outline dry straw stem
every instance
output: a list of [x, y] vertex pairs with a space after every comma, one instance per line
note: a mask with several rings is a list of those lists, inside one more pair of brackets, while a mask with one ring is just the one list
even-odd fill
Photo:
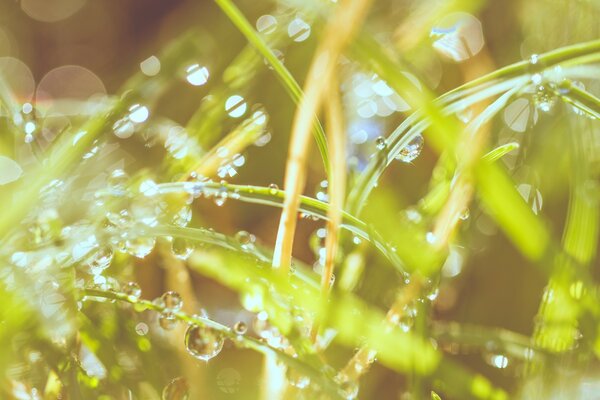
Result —
[[[468, 129], [464, 130], [458, 150], [460, 153], [457, 158], [458, 164], [455, 173], [457, 178], [452, 187], [447, 201], [435, 221], [433, 232], [435, 239], [434, 247], [440, 249], [446, 246], [458, 224], [461, 215], [468, 206], [472, 198], [474, 192], [472, 171], [479, 159], [488, 141], [489, 131], [489, 125], [476, 126], [475, 132]], [[493, 69], [493, 63], [485, 48], [477, 57], [474, 64], [467, 64], [462, 68], [464, 77], [467, 82]], [[485, 101], [472, 106], [471, 111], [476, 115], [482, 113], [488, 105], [490, 101]]]
[[330, 162], [330, 174], [328, 186], [329, 202], [326, 243], [325, 242], [326, 254], [325, 264], [321, 282], [322, 289], [325, 293], [330, 287], [333, 274], [338, 246], [338, 240], [342, 218], [342, 209], [345, 195], [346, 169], [345, 158], [346, 160], [346, 143], [341, 101], [340, 100], [338, 80], [334, 77], [332, 77], [330, 89], [325, 107], [326, 116], [328, 125], [327, 136], [329, 143], [328, 149]]
[[[330, 163], [330, 172], [328, 188], [329, 202], [329, 207], [327, 211], [327, 234], [325, 242], [326, 255], [324, 268], [321, 277], [321, 291], [323, 298], [327, 298], [331, 287], [333, 274], [338, 247], [340, 227], [342, 222], [342, 209], [345, 195], [346, 167], [345, 161], [346, 153], [346, 144], [341, 101], [340, 101], [338, 80], [332, 76], [325, 106], [325, 110], [327, 125], [327, 137], [329, 142], [328, 151]], [[318, 324], [314, 324], [311, 334], [314, 342], [318, 333]]]
[[[418, 298], [423, 288], [423, 279], [415, 275], [411, 277], [410, 281], [403, 289], [399, 291], [394, 303], [387, 313], [385, 319], [392, 326], [396, 327], [406, 311], [406, 307]], [[344, 380], [349, 380], [357, 381], [363, 375], [368, 372], [370, 366], [375, 360], [377, 353], [368, 347], [363, 345], [355, 354], [338, 374], [338, 378]]]
[[366, 15], [372, 0], [356, 0], [343, 2], [339, 5], [335, 14], [323, 33], [323, 39], [318, 47], [310, 67], [306, 81], [304, 95], [295, 114], [290, 143], [284, 184], [285, 198], [279, 225], [272, 266], [286, 274], [290, 266], [295, 229], [300, 196], [305, 186], [306, 176], [305, 167], [313, 118], [322, 104], [327, 86], [322, 82], [329, 82], [333, 76], [339, 55], [352, 38], [361, 24]]

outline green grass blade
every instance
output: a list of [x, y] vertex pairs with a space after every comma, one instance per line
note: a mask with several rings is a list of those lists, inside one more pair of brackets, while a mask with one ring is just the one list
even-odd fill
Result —
[[[289, 71], [277, 57], [267, 44], [254, 29], [239, 9], [230, 0], [214, 0], [217, 4], [248, 41], [267, 61], [271, 66], [296, 104], [299, 104], [300, 100], [303, 95], [300, 87]], [[315, 116], [314, 130], [313, 132], [323, 163], [325, 169], [328, 175], [329, 164], [326, 137], [321, 124]]]

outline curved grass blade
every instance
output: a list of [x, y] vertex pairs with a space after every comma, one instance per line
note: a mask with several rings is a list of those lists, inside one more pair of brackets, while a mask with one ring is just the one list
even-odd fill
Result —
[[[303, 95], [300, 87], [289, 71], [277, 57], [266, 43], [254, 29], [239, 9], [230, 0], [214, 0], [217, 4], [232, 22], [244, 36], [268, 62], [272, 67], [295, 103], [299, 104]], [[313, 133], [326, 171], [328, 171], [329, 165], [326, 136], [321, 125], [315, 115], [315, 120], [313, 129]]]

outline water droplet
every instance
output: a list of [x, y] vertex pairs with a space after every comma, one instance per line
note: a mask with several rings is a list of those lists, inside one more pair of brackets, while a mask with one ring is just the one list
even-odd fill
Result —
[[307, 388], [310, 384], [310, 377], [303, 374], [292, 368], [288, 368], [286, 372], [286, 377], [290, 385], [295, 387], [301, 389]]
[[147, 76], [154, 76], [158, 74], [160, 72], [161, 66], [160, 60], [155, 56], [150, 56], [150, 57], [146, 59], [140, 63], [140, 68], [143, 74]]
[[172, 330], [176, 327], [177, 321], [176, 317], [174, 313], [169, 311], [165, 311], [160, 314], [158, 319], [160, 327], [166, 330]]
[[180, 310], [183, 304], [183, 301], [179, 293], [172, 291], [167, 291], [161, 296], [161, 300], [165, 310], [176, 312]]
[[103, 246], [90, 257], [85, 261], [89, 269], [89, 273], [93, 275], [97, 275], [102, 273], [109, 266], [112, 261], [114, 253], [110, 246]]
[[152, 252], [155, 244], [155, 238], [149, 237], [136, 237], [125, 241], [123, 250], [132, 255], [138, 258], [143, 258]]
[[424, 145], [423, 135], [419, 134], [413, 138], [409, 143], [402, 148], [396, 158], [402, 162], [409, 163], [416, 159], [420, 155]]
[[27, 102], [25, 102], [22, 106], [22, 112], [25, 114], [30, 114], [33, 110], [33, 106], [31, 103]]
[[238, 118], [245, 114], [247, 108], [247, 104], [245, 100], [242, 96], [236, 95], [232, 95], [226, 100], [225, 105], [225, 110], [230, 116], [234, 118]]
[[506, 356], [498, 354], [494, 354], [494, 355], [489, 356], [486, 361], [492, 366], [496, 368], [503, 369], [507, 367], [509, 362], [508, 358]]
[[538, 64], [539, 60], [539, 55], [535, 54], [532, 54], [529, 59], [529, 63], [534, 66]]
[[211, 328], [205, 327], [201, 327], [197, 325], [190, 325], [186, 332], [184, 341], [186, 349], [191, 355], [200, 360], [208, 361], [218, 355], [223, 348], [224, 338], [221, 333]]
[[0, 185], [4, 185], [12, 182], [18, 180], [21, 176], [23, 172], [22, 168], [18, 163], [13, 160], [9, 158], [4, 156], [0, 156]]
[[270, 184], [269, 185], [269, 194], [274, 195], [276, 195], [277, 194], [279, 189], [277, 185], [273, 183], [272, 183]]
[[244, 249], [253, 245], [256, 239], [255, 236], [247, 232], [248, 231], [241, 231], [237, 232], [235, 236], [236, 240], [241, 244]]
[[269, 143], [271, 139], [271, 134], [268, 132], [258, 138], [254, 143], [254, 145], [258, 147], [262, 147]]
[[535, 85], [539, 85], [542, 83], [543, 79], [543, 78], [542, 74], [538, 73], [536, 73], [531, 76], [531, 82]]
[[193, 243], [186, 239], [181, 237], [177, 237], [172, 240], [172, 251], [174, 256], [180, 259], [185, 260], [191, 255], [194, 249]]
[[533, 101], [537, 109], [543, 112], [547, 113], [551, 111], [556, 102], [556, 97], [552, 90], [546, 85], [540, 85], [536, 87], [536, 91], [533, 96]]
[[430, 244], [436, 244], [437, 240], [437, 238], [433, 232], [427, 232], [426, 237], [426, 241]]
[[296, 42], [300, 42], [305, 41], [309, 37], [311, 33], [311, 29], [310, 25], [300, 18], [296, 18], [290, 22], [288, 26], [288, 36]]
[[177, 377], [170, 382], [162, 391], [162, 400], [189, 400], [189, 387], [184, 377]]
[[123, 118], [118, 120], [114, 123], [112, 128], [114, 133], [118, 138], [125, 139], [131, 137], [135, 131], [135, 127], [133, 123], [127, 118]]
[[387, 145], [387, 140], [382, 136], [380, 136], [376, 138], [376, 147], [378, 150], [382, 150], [386, 149]]
[[180, 209], [180, 210], [176, 212], [172, 220], [173, 224], [180, 227], [184, 227], [188, 225], [192, 218], [192, 210], [189, 206], [185, 206]]
[[191, 85], [196, 86], [201, 86], [205, 84], [208, 80], [209, 76], [209, 72], [207, 68], [198, 64], [194, 64], [186, 68], [186, 79]]
[[227, 199], [227, 197], [225, 196], [219, 196], [219, 195], [214, 198], [214, 203], [219, 207], [223, 206], [225, 203]]
[[108, 187], [114, 192], [120, 193], [126, 190], [126, 188], [129, 178], [125, 171], [121, 169], [114, 169], [110, 174], [107, 180]]
[[139, 285], [135, 282], [128, 282], [124, 285], [123, 290], [123, 292], [127, 295], [137, 300], [141, 297], [142, 291]]
[[246, 323], [242, 321], [237, 321], [239, 322], [236, 322], [233, 328], [234, 332], [238, 335], [244, 335], [247, 331], [247, 325]]
[[357, 381], [344, 374], [340, 373], [335, 377], [335, 381], [340, 385], [340, 390], [342, 394], [345, 399], [350, 400], [356, 399], [359, 391], [359, 385]]
[[159, 187], [158, 186], [153, 180], [149, 179], [143, 181], [140, 185], [139, 189], [140, 193], [141, 193], [148, 197], [157, 195], [159, 191]]
[[165, 148], [173, 158], [178, 159], [183, 159], [187, 155], [190, 148], [188, 144], [189, 138], [184, 128], [176, 126], [169, 129], [167, 138], [164, 144]]
[[133, 104], [129, 109], [129, 113], [128, 118], [131, 122], [136, 123], [141, 123], [145, 122], [148, 118], [149, 116], [149, 112], [148, 108], [139, 104]]
[[274, 16], [270, 15], [263, 15], [257, 19], [256, 23], [256, 27], [259, 32], [265, 34], [270, 34], [276, 31], [277, 25], [277, 20]]

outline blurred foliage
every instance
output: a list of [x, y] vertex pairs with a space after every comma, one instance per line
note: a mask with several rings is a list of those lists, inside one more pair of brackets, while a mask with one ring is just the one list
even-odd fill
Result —
[[[354, 38], [334, 25], [364, 0], [182, 1], [21, 0], [0, 3], [0, 317], [0, 398], [13, 399], [513, 399], [593, 399], [600, 391], [600, 315], [598, 262], [600, 143], [600, 3], [596, 0], [499, 2], [476, 0], [373, 1]], [[281, 226], [284, 236], [295, 233], [292, 264], [287, 275], [271, 267], [277, 250], [277, 218], [291, 191], [281, 184], [299, 152], [306, 157], [306, 184], [294, 233]], [[307, 153], [289, 148], [290, 132], [306, 122], [314, 138]], [[301, 117], [312, 89], [327, 102], [341, 99], [341, 115], [333, 107]], [[332, 67], [338, 85], [314, 77]], [[337, 127], [346, 148], [328, 148]], [[330, 261], [336, 269], [329, 283], [320, 278]], [[342, 195], [343, 211], [328, 200]], [[346, 164], [331, 161], [342, 151]]]

